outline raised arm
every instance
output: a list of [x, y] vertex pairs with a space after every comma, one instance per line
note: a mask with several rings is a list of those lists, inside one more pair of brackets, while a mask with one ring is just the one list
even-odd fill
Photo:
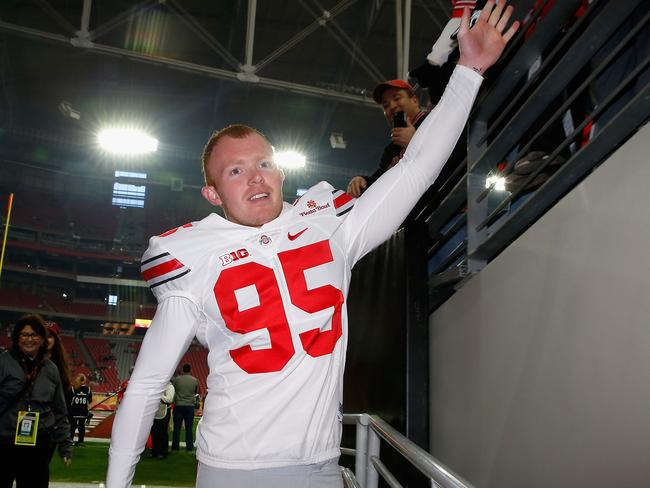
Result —
[[425, 191], [436, 179], [456, 144], [469, 116], [470, 110], [482, 81], [482, 74], [498, 60], [505, 46], [520, 26], [517, 21], [504, 33], [512, 12], [512, 6], [505, 8], [503, 2], [497, 6], [490, 0], [486, 4], [479, 19], [473, 28], [469, 30], [469, 11], [465, 9], [462, 19], [459, 40], [461, 55], [459, 62], [440, 101], [419, 127], [409, 145], [401, 161], [380, 177], [357, 201], [345, 222], [343, 231], [348, 234], [348, 258], [352, 264], [386, 240], [399, 226]]

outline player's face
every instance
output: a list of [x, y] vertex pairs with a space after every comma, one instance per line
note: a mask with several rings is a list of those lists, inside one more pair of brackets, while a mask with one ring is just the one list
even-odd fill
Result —
[[282, 188], [284, 173], [275, 165], [272, 149], [267, 141], [256, 133], [239, 139], [226, 136], [214, 147], [207, 169], [215, 185], [203, 187], [202, 194], [211, 204], [222, 206], [227, 219], [232, 222], [248, 226], [259, 227], [278, 217], [282, 209]]
[[409, 119], [413, 120], [419, 111], [419, 103], [418, 99], [415, 95], [411, 95], [408, 90], [396, 88], [392, 88], [385, 90], [382, 96], [382, 105], [386, 119], [392, 125], [394, 115], [398, 112], [404, 112]]

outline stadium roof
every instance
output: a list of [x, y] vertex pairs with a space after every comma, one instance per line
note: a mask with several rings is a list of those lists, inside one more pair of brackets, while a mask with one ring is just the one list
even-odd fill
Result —
[[[386, 123], [369, 95], [376, 82], [398, 77], [397, 60], [396, 10], [407, 0], [274, 0], [224, 1], [166, 0], [135, 2], [99, 0], [7, 0], [0, 3], [0, 159], [68, 171], [111, 172], [114, 162], [96, 152], [95, 135], [100, 127], [124, 123], [147, 130], [161, 141], [157, 155], [121, 161], [120, 169], [141, 170], [183, 178], [189, 183], [201, 183], [197, 164], [202, 146], [212, 131], [232, 123], [248, 123], [265, 132], [276, 146], [300, 148], [327, 180], [328, 173], [337, 172], [345, 182], [351, 175], [374, 170], [387, 136]], [[412, 1], [408, 67], [419, 66], [449, 16], [450, 2], [437, 0], [433, 2]], [[347, 149], [332, 149], [330, 134], [342, 133]]]

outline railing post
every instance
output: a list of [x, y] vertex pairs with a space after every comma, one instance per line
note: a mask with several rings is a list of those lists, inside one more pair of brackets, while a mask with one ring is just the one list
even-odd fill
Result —
[[359, 484], [362, 488], [366, 488], [367, 451], [368, 437], [368, 418], [367, 414], [361, 414], [357, 420], [356, 429], [356, 442], [355, 447], [356, 451], [355, 460], [355, 476]]
[[373, 428], [369, 426], [368, 431], [368, 442], [366, 463], [366, 484], [363, 488], [377, 488], [378, 484], [378, 473], [374, 465], [370, 459], [374, 456], [379, 458], [380, 454], [380, 438]]

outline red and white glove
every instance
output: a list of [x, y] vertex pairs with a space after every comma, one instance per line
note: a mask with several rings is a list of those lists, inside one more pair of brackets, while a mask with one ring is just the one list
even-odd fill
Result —
[[457, 42], [455, 34], [457, 33], [461, 23], [461, 19], [464, 7], [468, 7], [471, 13], [474, 9], [476, 4], [476, 0], [452, 0], [453, 7], [452, 12], [452, 17], [443, 29], [439, 37], [434, 44], [431, 51], [426, 58], [430, 65], [442, 66], [447, 61], [450, 54], [457, 46]]

